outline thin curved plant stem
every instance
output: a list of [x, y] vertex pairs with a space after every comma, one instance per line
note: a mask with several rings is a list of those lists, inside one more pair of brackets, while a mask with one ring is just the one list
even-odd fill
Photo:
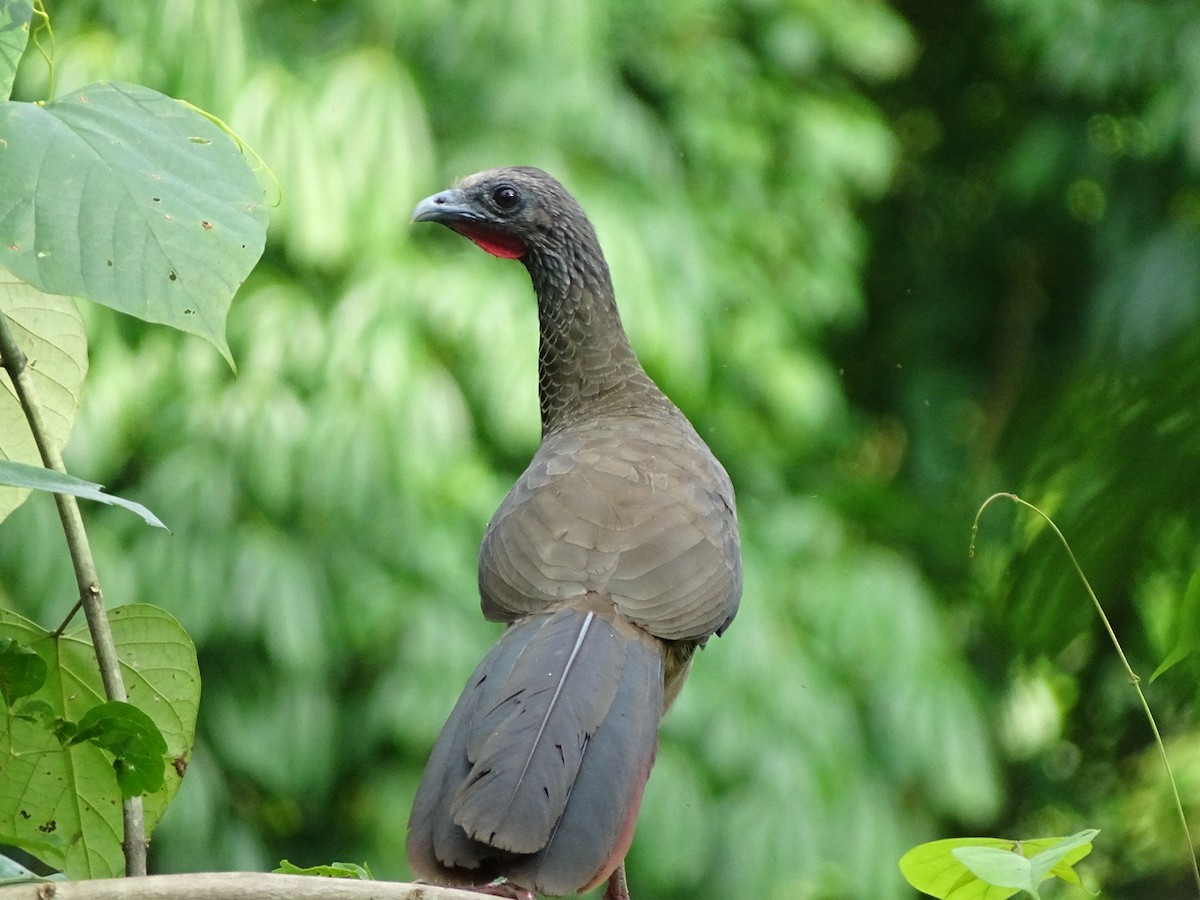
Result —
[[1178, 788], [1161, 734], [1141, 686], [1141, 679], [1134, 671], [1122, 649], [1114, 630], [1072, 549], [1062, 532], [1051, 518], [1037, 506], [1012, 493], [1000, 492], [989, 496], [977, 511], [972, 528], [970, 555], [974, 557], [975, 543], [982, 514], [993, 501], [1001, 498], [1010, 500], [1034, 512], [1045, 521], [1060, 541], [1073, 567], [1092, 602], [1137, 694], [1159, 751], [1174, 798], [1175, 805], [1186, 842], [1193, 875], [1198, 891], [1200, 891], [1200, 868]]
[[255, 173], [265, 172], [275, 189], [275, 198], [266, 205], [273, 207], [277, 207], [282, 203], [283, 193], [282, 185], [273, 170], [262, 157], [255, 148], [246, 142], [222, 119], [211, 112], [183, 99], [175, 98], [177, 103], [207, 119], [226, 134], [234, 141], [240, 152], [247, 156], [253, 161], [252, 168]]
[[[79, 591], [79, 601], [66, 620], [82, 605], [87, 621], [107, 699], [125, 702], [127, 698], [114, 641], [109, 625], [93, 556], [76, 499], [70, 495], [54, 494], [72, 562]], [[60, 452], [48, 441], [33, 383], [27, 372], [28, 360], [17, 342], [7, 317], [0, 311], [0, 364], [8, 374], [45, 466], [55, 471], [66, 472]], [[146, 875], [146, 844], [143, 806], [140, 796], [123, 800], [124, 848], [127, 875]]]
[[[42, 56], [47, 65], [48, 89], [48, 99], [53, 100], [55, 91], [55, 39], [49, 16], [45, 8], [43, 0], [35, 0], [33, 7], [33, 15], [38, 19], [38, 23], [32, 30], [32, 42]], [[49, 49], [43, 46], [40, 38], [43, 31], [46, 33]]]

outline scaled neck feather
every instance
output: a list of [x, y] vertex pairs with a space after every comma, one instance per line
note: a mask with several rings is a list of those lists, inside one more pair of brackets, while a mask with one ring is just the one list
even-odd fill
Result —
[[582, 419], [615, 412], [636, 412], [648, 406], [672, 406], [643, 371], [621, 324], [607, 265], [589, 226], [586, 234], [559, 246], [532, 248], [524, 261], [530, 273], [538, 301], [540, 332], [539, 359], [539, 392], [543, 435]]

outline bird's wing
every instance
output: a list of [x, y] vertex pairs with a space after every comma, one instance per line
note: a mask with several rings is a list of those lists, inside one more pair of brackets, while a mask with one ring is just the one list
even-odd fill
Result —
[[741, 591], [741, 570], [733, 495], [727, 475], [685, 421], [629, 416], [604, 419], [548, 437], [489, 525], [480, 554], [480, 585], [485, 614], [494, 619], [513, 620], [591, 593], [610, 600], [620, 612], [659, 638], [701, 640], [723, 629], [735, 614]]

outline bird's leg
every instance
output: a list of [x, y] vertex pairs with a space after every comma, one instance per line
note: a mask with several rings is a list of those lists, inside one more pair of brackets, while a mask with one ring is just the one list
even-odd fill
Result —
[[606, 889], [602, 900], [631, 900], [628, 888], [623, 861], [613, 872], [608, 880]]
[[[531, 890], [519, 887], [502, 878], [488, 884], [452, 885], [453, 889], [503, 898], [510, 900], [537, 900], [536, 896]], [[417, 878], [412, 884], [419, 885], [433, 885], [436, 883]]]

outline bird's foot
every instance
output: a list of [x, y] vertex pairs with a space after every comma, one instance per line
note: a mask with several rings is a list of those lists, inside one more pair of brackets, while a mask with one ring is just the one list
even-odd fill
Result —
[[613, 872], [608, 880], [606, 889], [602, 900], [631, 900], [629, 892], [625, 872], [624, 865], [622, 862]]
[[503, 880], [484, 885], [474, 885], [467, 889], [471, 892], [514, 900], [536, 900], [536, 896], [531, 890], [519, 887]]

